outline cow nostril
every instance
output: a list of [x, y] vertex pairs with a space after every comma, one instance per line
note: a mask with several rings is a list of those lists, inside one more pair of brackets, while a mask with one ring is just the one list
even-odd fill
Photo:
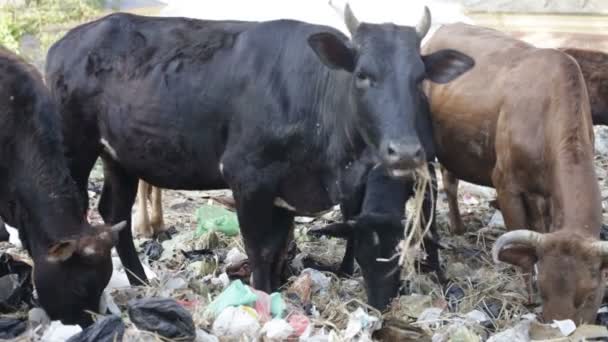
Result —
[[422, 159], [423, 157], [423, 149], [420, 147], [418, 147], [415, 152], [414, 155], [415, 158], [418, 159]]
[[387, 152], [388, 156], [394, 156], [396, 154], [396, 150], [389, 144], [387, 148]]

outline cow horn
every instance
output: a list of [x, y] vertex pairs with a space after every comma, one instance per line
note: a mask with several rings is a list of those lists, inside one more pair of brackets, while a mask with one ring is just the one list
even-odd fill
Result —
[[544, 240], [543, 234], [536, 232], [528, 230], [523, 229], [521, 230], [516, 230], [508, 232], [499, 237], [495, 243], [492, 249], [492, 256], [495, 263], [499, 263], [500, 261], [498, 257], [500, 252], [507, 246], [513, 244], [519, 244], [533, 246], [537, 246], [542, 244]]
[[596, 241], [592, 243], [592, 248], [597, 251], [597, 252], [602, 258], [603, 259], [608, 259], [608, 242], [604, 241]]
[[122, 221], [116, 224], [111, 227], [111, 232], [114, 233], [118, 233], [127, 226], [127, 222], [126, 221]]
[[431, 25], [431, 16], [429, 8], [426, 5], [424, 8], [424, 14], [420, 21], [417, 25], [416, 27], [416, 31], [418, 36], [421, 40], [425, 37], [429, 30]]
[[352, 11], [349, 4], [346, 4], [344, 13], [344, 17], [345, 23], [351, 35], [354, 35], [359, 25], [359, 22]]

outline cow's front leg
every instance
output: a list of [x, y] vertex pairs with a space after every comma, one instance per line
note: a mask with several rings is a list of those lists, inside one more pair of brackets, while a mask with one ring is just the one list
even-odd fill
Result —
[[252, 284], [255, 288], [269, 293], [279, 286], [281, 272], [290, 235], [293, 225], [293, 214], [282, 208], [274, 207], [274, 195], [266, 191], [259, 191], [247, 194], [233, 190], [236, 203], [240, 227], [252, 271]]

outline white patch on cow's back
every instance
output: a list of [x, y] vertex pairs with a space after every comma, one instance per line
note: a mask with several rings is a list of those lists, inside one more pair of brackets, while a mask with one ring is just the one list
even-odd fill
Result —
[[296, 208], [287, 203], [285, 200], [279, 197], [276, 197], [274, 200], [274, 205], [278, 207], [286, 209], [290, 211], [296, 212]]
[[100, 141], [107, 153], [109, 153], [111, 157], [115, 160], [118, 160], [118, 157], [116, 152], [114, 149], [105, 138], [101, 138]]
[[219, 170], [222, 175], [223, 175], [223, 170], [224, 166], [222, 162], [220, 162], [219, 165]]

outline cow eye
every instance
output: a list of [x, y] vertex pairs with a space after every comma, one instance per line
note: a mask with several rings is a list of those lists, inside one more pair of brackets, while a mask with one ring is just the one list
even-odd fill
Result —
[[367, 73], [360, 71], [356, 73], [356, 84], [357, 88], [367, 88], [371, 86], [372, 85], [372, 81], [371, 77]]

